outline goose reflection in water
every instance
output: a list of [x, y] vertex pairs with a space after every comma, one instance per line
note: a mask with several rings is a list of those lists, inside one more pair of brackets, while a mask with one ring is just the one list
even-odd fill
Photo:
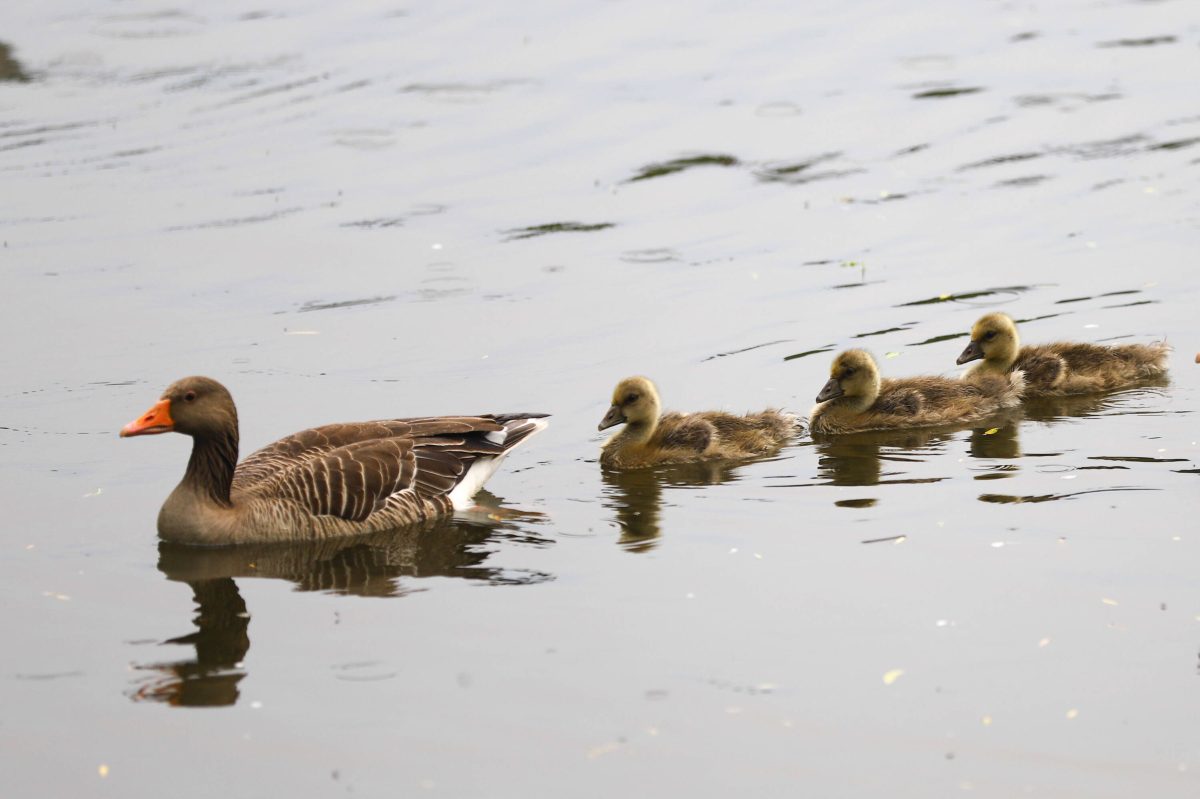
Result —
[[482, 546], [498, 535], [542, 545], [548, 543], [514, 522], [541, 519], [542, 514], [492, 509], [472, 518], [469, 514], [419, 527], [365, 537], [298, 544], [254, 545], [205, 549], [160, 542], [158, 568], [170, 580], [188, 583], [199, 610], [193, 621], [197, 629], [190, 634], [166, 640], [162, 644], [195, 646], [195, 658], [147, 663], [135, 667], [143, 675], [129, 696], [136, 701], [156, 701], [178, 706], [231, 706], [239, 700], [238, 684], [247, 675], [243, 664], [250, 647], [250, 615], [235, 580], [254, 577], [290, 581], [298, 591], [316, 591], [364, 597], [401, 597], [421, 590], [414, 578], [453, 577], [496, 585], [532, 584], [553, 579], [551, 574], [495, 568], [483, 565], [491, 553]]
[[621, 531], [619, 542], [622, 547], [631, 552], [647, 552], [655, 548], [661, 535], [662, 490], [664, 486], [682, 488], [714, 485], [737, 480], [736, 469], [746, 461], [730, 462], [712, 461], [637, 469], [601, 469], [604, 486], [602, 504], [613, 511]]

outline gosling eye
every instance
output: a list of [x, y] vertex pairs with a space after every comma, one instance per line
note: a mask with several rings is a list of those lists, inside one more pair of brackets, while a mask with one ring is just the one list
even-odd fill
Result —
[[636, 402], [640, 397], [638, 394], [635, 393], [627, 395], [625, 402], [626, 404], [630, 404]]
[[996, 331], [989, 331], [984, 335], [984, 339], [989, 341], [995, 338], [996, 334]]
[[848, 367], [843, 370], [842, 376], [843, 378], [851, 376], [855, 373], [856, 369], [852, 367]]
[[196, 397], [196, 393], [193, 391], [189, 391], [185, 393], [183, 398], [186, 402], [190, 402], [194, 401]]

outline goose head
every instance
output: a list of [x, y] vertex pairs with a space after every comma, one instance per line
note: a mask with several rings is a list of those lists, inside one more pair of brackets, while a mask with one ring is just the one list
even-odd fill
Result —
[[231, 396], [225, 387], [211, 378], [194, 376], [175, 381], [165, 390], [158, 402], [146, 412], [120, 430], [120, 437], [160, 434], [173, 431], [193, 436], [214, 437], [237, 428], [236, 410]]
[[632, 425], [656, 423], [662, 410], [656, 386], [648, 378], [636, 376], [627, 378], [619, 382], [613, 392], [611, 406], [598, 426], [598, 430], [603, 430], [620, 424], [627, 423]]
[[880, 379], [877, 367], [873, 358], [867, 351], [860, 349], [852, 349], [840, 353], [834, 360], [830, 370], [830, 378], [815, 399], [818, 403], [845, 397], [848, 403], [857, 407], [867, 408], [877, 399], [880, 388]]
[[1020, 346], [1020, 342], [1015, 323], [1008, 315], [997, 312], [988, 314], [978, 319], [971, 332], [971, 340], [957, 360], [957, 364], [961, 365], [982, 358], [986, 365], [1006, 370], [1016, 361]]

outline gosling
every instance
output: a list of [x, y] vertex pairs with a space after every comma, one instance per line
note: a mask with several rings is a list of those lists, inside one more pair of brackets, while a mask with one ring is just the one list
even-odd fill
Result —
[[963, 375], [964, 379], [973, 380], [984, 374], [998, 375], [1019, 370], [1024, 372], [1026, 384], [1025, 398], [1095, 393], [1115, 390], [1162, 378], [1167, 373], [1166, 358], [1170, 348], [1164, 343], [1111, 345], [1063, 342], [1021, 347], [1016, 325], [1007, 314], [996, 312], [981, 317], [972, 329], [970, 342], [956, 361], [960, 365], [983, 359]]
[[638, 376], [624, 379], [614, 389], [611, 406], [598, 426], [600, 431], [622, 424], [626, 425], [603, 445], [600, 461], [604, 467], [626, 469], [695, 462], [745, 459], [774, 453], [790, 440], [799, 429], [800, 419], [796, 415], [773, 409], [742, 416], [713, 411], [685, 414], [674, 412], [662, 413], [659, 395], [654, 383], [647, 378]]
[[833, 361], [829, 379], [815, 399], [818, 404], [812, 411], [809, 426], [811, 433], [834, 434], [874, 430], [960, 425], [974, 423], [1020, 404], [1024, 384], [1022, 373], [1018, 371], [1005, 375], [983, 375], [977, 380], [966, 382], [938, 376], [923, 376], [899, 379], [881, 379], [874, 359], [865, 350], [853, 349], [840, 353]]

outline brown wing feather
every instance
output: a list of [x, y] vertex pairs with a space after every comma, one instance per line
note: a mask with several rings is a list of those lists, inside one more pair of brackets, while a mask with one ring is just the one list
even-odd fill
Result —
[[473, 417], [444, 417], [399, 419], [354, 423], [332, 424], [299, 432], [271, 444], [246, 457], [236, 468], [232, 487], [234, 491], [249, 490], [259, 481], [271, 481], [283, 470], [327, 454], [340, 447], [363, 442], [396, 438], [414, 438], [452, 434], [485, 433], [500, 431], [504, 426], [489, 416]]
[[274, 475], [273, 479], [257, 481], [250, 493], [257, 497], [285, 498], [293, 501], [315, 516], [332, 516], [353, 521], [361, 521], [383, 506], [389, 496], [411, 488], [415, 482], [418, 469], [412, 440], [392, 438], [354, 443], [312, 456]]
[[[534, 415], [502, 417], [502, 421], [490, 416], [420, 418], [333, 425], [307, 430], [281, 440], [249, 456], [235, 471], [234, 490], [251, 496], [288, 498], [316, 516], [328, 515], [359, 522], [385, 506], [389, 498], [408, 491], [416, 502], [449, 494], [477, 458], [500, 456], [539, 428]], [[504, 435], [487, 437], [503, 431]]]
[[448, 451], [427, 447], [416, 449], [417, 469], [415, 488], [419, 495], [432, 497], [448, 494], [458, 483], [475, 458], [456, 451]]
[[913, 416], [920, 412], [923, 403], [921, 393], [915, 389], [901, 386], [882, 390], [871, 409], [883, 413]]
[[712, 424], [719, 436], [723, 440], [748, 433], [762, 428], [764, 423], [757, 417], [739, 416], [721, 412], [707, 412], [699, 415]]
[[1013, 369], [1023, 371], [1028, 385], [1042, 389], [1050, 388], [1058, 384], [1062, 379], [1067, 365], [1063, 357], [1050, 350], [1040, 347], [1027, 347], [1022, 349], [1017, 361], [1013, 364]]
[[665, 414], [660, 421], [660, 442], [662, 447], [693, 450], [702, 452], [708, 448], [717, 433], [711, 422], [699, 416], [675, 414]]

